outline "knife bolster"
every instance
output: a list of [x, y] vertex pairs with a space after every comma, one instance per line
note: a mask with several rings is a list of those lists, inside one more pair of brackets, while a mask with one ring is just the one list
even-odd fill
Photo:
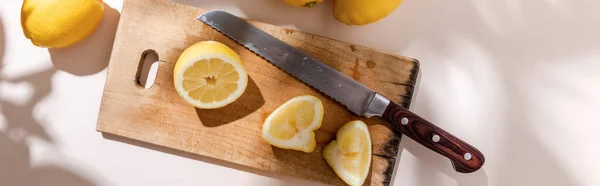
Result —
[[374, 93], [372, 97], [368, 102], [368, 105], [363, 113], [365, 117], [369, 118], [373, 116], [382, 116], [390, 102], [391, 101], [387, 98], [377, 93]]

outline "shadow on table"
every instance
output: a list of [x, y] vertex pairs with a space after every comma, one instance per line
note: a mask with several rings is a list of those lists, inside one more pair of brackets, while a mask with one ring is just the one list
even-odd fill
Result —
[[[50, 81], [52, 75], [57, 71], [54, 69], [49, 69], [41, 72], [21, 78], [7, 80], [0, 78], [0, 82], [17, 84], [23, 82], [32, 84], [34, 91], [31, 101], [22, 105], [13, 103], [0, 96], [0, 109], [1, 113], [4, 117], [4, 131], [0, 131], [0, 172], [0, 185], [29, 185], [52, 186], [89, 186], [95, 185], [83, 177], [61, 165], [33, 165], [31, 162], [31, 153], [27, 140], [31, 138], [37, 138], [42, 140], [47, 143], [54, 144], [54, 140], [49, 136], [39, 118], [33, 118], [34, 109], [38, 102], [48, 95], [51, 90]], [[2, 69], [0, 63], [0, 70]]]
[[[33, 92], [29, 100], [25, 103], [18, 103], [12, 99], [0, 97], [2, 112], [6, 124], [5, 128], [7, 132], [14, 130], [27, 136], [32, 136], [40, 138], [48, 142], [52, 143], [53, 141], [45, 131], [41, 122], [43, 119], [37, 119], [33, 117], [34, 107], [52, 91], [52, 78], [57, 71], [55, 68], [49, 68], [35, 73], [15, 78], [7, 78], [0, 75], [0, 82], [7, 84], [15, 85], [24, 83], [33, 86]], [[60, 59], [53, 64], [58, 64], [59, 68], [64, 68], [78, 74], [96, 73], [106, 67], [112, 46], [112, 41], [108, 35], [114, 35], [116, 23], [113, 18], [118, 19], [118, 12], [110, 7], [105, 5], [105, 18], [102, 22], [98, 31], [92, 35], [91, 39], [85, 40], [82, 45], [78, 44], [72, 47], [59, 50], [64, 51], [71, 50], [71, 52], [64, 53], [60, 52], [60, 57], [53, 57], [53, 59]], [[4, 26], [0, 16], [0, 54], [4, 53]], [[88, 57], [95, 57], [89, 61], [77, 61], [78, 58], [93, 53], [95, 54]], [[0, 71], [3, 70], [4, 63], [0, 63]], [[96, 45], [91, 49], [84, 46]], [[86, 65], [80, 65], [73, 63], [75, 62]], [[0, 60], [3, 56], [4, 55], [0, 55]], [[115, 26], [106, 26], [113, 24]], [[112, 31], [107, 28], [113, 28]], [[114, 12], [117, 14], [115, 18]], [[54, 49], [50, 49], [52, 53]]]
[[[5, 50], [5, 44], [6, 42], [4, 34], [3, 21], [1, 15], [0, 18], [0, 65], [2, 64]], [[0, 68], [1, 70], [1, 65]]]
[[[30, 83], [34, 88], [34, 92], [30, 101], [24, 104], [14, 103], [3, 96], [0, 96], [0, 120], [4, 125], [0, 130], [0, 185], [28, 185], [51, 186], [92, 186], [93, 184], [85, 178], [66, 168], [61, 168], [61, 165], [53, 165], [49, 164], [41, 165], [33, 165], [31, 161], [31, 155], [30, 148], [27, 142], [28, 138], [37, 138], [51, 144], [55, 144], [44, 128], [42, 123], [32, 116], [36, 104], [49, 94], [51, 87], [50, 82], [52, 75], [57, 71], [54, 69], [49, 69], [27, 76], [14, 79], [6, 79], [0, 75], [0, 84], [9, 84]], [[5, 44], [2, 18], [0, 16], [0, 62], [3, 54]], [[3, 69], [3, 63], [0, 64], [0, 73]]]
[[0, 160], [0, 185], [12, 186], [10, 185], [19, 186], [35, 185], [42, 186], [90, 186], [95, 185], [86, 178], [79, 175], [73, 171], [65, 168], [61, 165], [32, 165], [31, 160], [31, 153], [28, 146], [24, 140], [16, 139], [18, 134], [11, 134], [9, 138], [9, 133], [0, 132]]
[[50, 53], [52, 61], [55, 67], [63, 71], [79, 76], [83, 76], [93, 74], [101, 71], [107, 67], [110, 59], [113, 44], [120, 15], [118, 11], [104, 3], [104, 12], [102, 20], [95, 32], [91, 36], [80, 42], [70, 47], [57, 49], [47, 49]]
[[[50, 81], [56, 70], [52, 69], [47, 69], [40, 72], [35, 73], [31, 75], [15, 78], [6, 78], [0, 74], [0, 82], [1, 86], [9, 88], [11, 87], [8, 85], [17, 85], [23, 83], [27, 83], [33, 86], [33, 92], [28, 102], [24, 103], [10, 98], [9, 95], [0, 94], [0, 109], [4, 125], [3, 128], [5, 133], [0, 134], [7, 135], [12, 134], [17, 142], [24, 140], [25, 137], [30, 136], [39, 138], [49, 143], [53, 143], [53, 141], [49, 136], [39, 121], [33, 117], [33, 112], [35, 105], [50, 93], [51, 89]], [[4, 38], [4, 24], [0, 16], [0, 59], [3, 58], [5, 41]], [[0, 60], [0, 72], [4, 71], [4, 61]], [[2, 139], [4, 140], [10, 139], [6, 137]], [[0, 157], [0, 161], [4, 160]]]
[[[95, 184], [75, 171], [63, 164], [48, 164], [32, 163], [32, 155], [29, 145], [29, 141], [34, 138], [54, 146], [56, 144], [44, 127], [46, 119], [35, 114], [37, 105], [52, 92], [52, 78], [58, 70], [54, 68], [48, 68], [37, 72], [14, 78], [0, 74], [0, 86], [9, 88], [20, 85], [28, 85], [32, 93], [24, 103], [10, 98], [10, 95], [0, 94], [0, 123], [4, 124], [0, 128], [0, 185], [29, 185], [52, 186], [90, 186]], [[76, 75], [86, 75], [98, 72], [105, 68], [108, 61], [116, 26], [115, 17], [118, 21], [118, 12], [105, 5], [106, 14], [98, 30], [88, 39], [70, 48], [50, 50], [55, 67]], [[4, 49], [6, 42], [4, 32], [5, 26], [0, 16], [0, 72], [4, 71]]]

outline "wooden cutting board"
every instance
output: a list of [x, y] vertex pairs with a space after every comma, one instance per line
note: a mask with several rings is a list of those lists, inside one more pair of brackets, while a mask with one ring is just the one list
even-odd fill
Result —
[[[260, 57], [194, 18], [205, 10], [162, 0], [125, 0], [111, 56], [97, 124], [98, 131], [222, 160], [258, 169], [335, 185], [344, 184], [321, 156], [322, 147], [334, 139], [338, 128], [350, 120], [360, 119], [368, 123], [373, 143], [373, 159], [371, 169], [366, 185], [388, 185], [391, 181], [400, 138], [385, 121], [377, 118], [368, 119], [352, 115], [345, 107], [297, 80], [272, 65]], [[418, 71], [418, 61], [410, 58], [382, 53], [373, 49], [254, 21], [249, 21], [254, 25], [293, 46], [298, 48], [402, 105], [408, 107], [412, 97]], [[180, 53], [187, 47], [198, 41], [213, 40], [224, 43], [240, 55], [249, 74], [249, 84], [244, 94], [235, 102], [223, 108], [211, 110], [196, 109], [178, 96], [173, 85], [173, 67]], [[312, 154], [273, 147], [260, 137], [262, 122], [276, 108], [290, 98], [304, 94], [315, 95], [323, 101], [325, 112], [322, 127], [316, 131], [317, 148]], [[159, 66], [154, 85], [149, 89], [145, 89], [137, 83], [143, 54], [153, 51], [158, 54]]]

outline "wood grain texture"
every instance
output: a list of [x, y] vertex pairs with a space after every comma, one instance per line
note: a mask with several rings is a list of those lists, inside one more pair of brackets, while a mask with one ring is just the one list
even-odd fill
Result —
[[[98, 131], [234, 163], [261, 170], [269, 171], [334, 185], [344, 185], [343, 181], [339, 179], [321, 156], [321, 149], [334, 138], [337, 130], [345, 123], [359, 118], [368, 124], [373, 143], [373, 162], [369, 179], [365, 185], [386, 185], [390, 183], [401, 135], [394, 132], [389, 124], [381, 118], [367, 119], [353, 115], [343, 106], [285, 73], [245, 48], [195, 19], [204, 10], [161, 0], [125, 0], [111, 57], [97, 125]], [[403, 106], [408, 107], [413, 93], [419, 65], [416, 60], [400, 56], [387, 54], [368, 48], [254, 21], [249, 21], [254, 25], [336, 69], [370, 87]], [[173, 65], [183, 50], [194, 43], [207, 40], [216, 40], [232, 48], [242, 59], [249, 74], [248, 88], [239, 99], [226, 107], [210, 110], [195, 109], [178, 96], [173, 85]], [[262, 122], [273, 110], [290, 98], [304, 94], [314, 95], [323, 101], [325, 112], [322, 127], [316, 131], [317, 145], [315, 152], [307, 153], [273, 147], [260, 137]], [[147, 90], [137, 84], [137, 79], [141, 56], [148, 51], [157, 52], [159, 59], [158, 71], [154, 85]]]
[[447, 132], [426, 120], [394, 103], [390, 103], [386, 109], [382, 117], [391, 123], [393, 127], [412, 139], [426, 147], [450, 159], [456, 172], [467, 173], [473, 172], [481, 168], [484, 163], [485, 159], [482, 153], [477, 149], [469, 144]]

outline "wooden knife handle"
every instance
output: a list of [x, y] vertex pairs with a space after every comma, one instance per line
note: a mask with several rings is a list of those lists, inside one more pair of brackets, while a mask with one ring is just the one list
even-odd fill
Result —
[[468, 173], [478, 170], [484, 163], [485, 159], [482, 153], [474, 147], [445, 131], [424, 119], [402, 107], [390, 101], [382, 117], [392, 124], [395, 129], [426, 147], [450, 159], [454, 167], [457, 172]]

